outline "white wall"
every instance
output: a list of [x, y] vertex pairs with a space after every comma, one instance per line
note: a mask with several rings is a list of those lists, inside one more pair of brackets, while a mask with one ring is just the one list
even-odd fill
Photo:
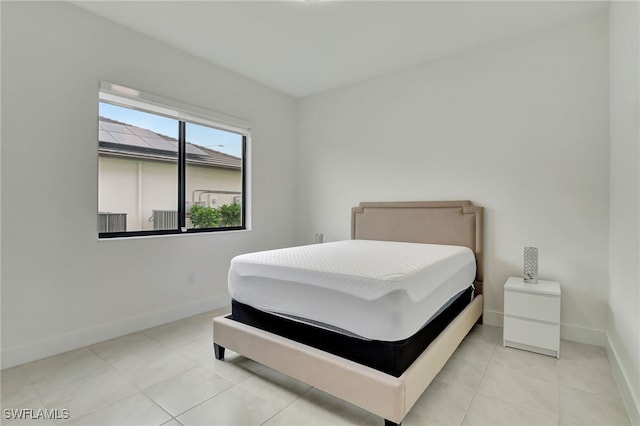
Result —
[[614, 363], [614, 373], [619, 373], [618, 380], [622, 379], [629, 391], [622, 393], [634, 424], [640, 424], [640, 220], [640, 87], [639, 83], [640, 69], [640, 5], [636, 2], [612, 2], [610, 8], [610, 208], [609, 299], [609, 321], [607, 329], [611, 353], [617, 360], [619, 372]]
[[[2, 352], [2, 367], [6, 367], [213, 308], [227, 301], [226, 275], [230, 258], [238, 253], [294, 244], [295, 105], [292, 98], [188, 55], [63, 2], [2, 2]], [[96, 236], [98, 83], [102, 79], [253, 122], [251, 179], [252, 183], [252, 231], [182, 236], [99, 241]], [[187, 273], [195, 272], [196, 284], [187, 285]]]
[[562, 282], [562, 336], [602, 344], [607, 313], [608, 244], [608, 27], [606, 14], [601, 14], [523, 37], [299, 100], [298, 189], [302, 209], [298, 217], [298, 242], [311, 242], [315, 232], [324, 232], [325, 241], [349, 238], [350, 208], [361, 201], [469, 199], [485, 207], [485, 321], [499, 324], [503, 307], [503, 285], [508, 275], [522, 275], [523, 246], [537, 246], [540, 250], [540, 277]]

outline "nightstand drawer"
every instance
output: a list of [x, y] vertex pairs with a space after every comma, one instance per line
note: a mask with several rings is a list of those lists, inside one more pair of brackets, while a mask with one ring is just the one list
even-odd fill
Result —
[[508, 346], [509, 342], [513, 342], [546, 349], [554, 351], [559, 351], [559, 347], [560, 329], [559, 324], [552, 324], [526, 320], [505, 315], [504, 320], [504, 343]]
[[505, 315], [509, 315], [524, 318], [536, 319], [542, 321], [560, 323], [560, 298], [552, 295], [531, 293], [510, 290], [504, 292], [504, 305]]

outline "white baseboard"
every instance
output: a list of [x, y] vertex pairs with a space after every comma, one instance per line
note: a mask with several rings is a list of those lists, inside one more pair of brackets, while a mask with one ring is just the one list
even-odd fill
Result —
[[483, 310], [483, 324], [503, 328], [503, 314], [504, 313], [490, 310]]
[[23, 345], [9, 348], [3, 348], [1, 354], [1, 368], [4, 369], [83, 347], [114, 338], [198, 314], [230, 305], [230, 296], [222, 296], [164, 310], [134, 317], [53, 337]]
[[600, 329], [594, 329], [565, 323], [561, 323], [560, 330], [560, 336], [562, 340], [567, 340], [601, 347], [605, 347], [607, 339], [606, 332]]
[[637, 426], [640, 425], [640, 395], [635, 394], [633, 388], [630, 384], [629, 379], [629, 374], [625, 369], [623, 364], [619, 362], [620, 359], [612, 342], [608, 335], [607, 335], [605, 348], [607, 352], [613, 375], [621, 394], [621, 397], [626, 408], [632, 424]]

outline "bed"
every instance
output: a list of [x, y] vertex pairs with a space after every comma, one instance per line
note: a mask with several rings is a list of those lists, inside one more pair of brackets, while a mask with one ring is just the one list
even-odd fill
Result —
[[[338, 317], [335, 327], [324, 327], [330, 316], [316, 323], [296, 320], [295, 316], [278, 315], [271, 309], [258, 309], [259, 302], [244, 303], [233, 299], [232, 314], [213, 319], [214, 351], [217, 359], [222, 359], [227, 348], [345, 400], [384, 418], [386, 424], [399, 424], [469, 331], [482, 318], [482, 216], [483, 210], [469, 201], [433, 201], [429, 202], [390, 202], [362, 203], [352, 209], [351, 235], [352, 241], [338, 244], [324, 243], [312, 248], [312, 258], [322, 258], [327, 253], [355, 245], [360, 252], [387, 242], [394, 247], [419, 247], [425, 244], [452, 246], [467, 252], [475, 262], [471, 277], [472, 287], [455, 287], [455, 297], [446, 296], [448, 302], [430, 317], [429, 324], [414, 332], [415, 324], [408, 313], [398, 324], [414, 324], [401, 329], [401, 340], [393, 340], [395, 326], [388, 330], [380, 326], [359, 329], [358, 335], [351, 335], [341, 329]], [[420, 275], [401, 291], [387, 286], [396, 284], [394, 280], [381, 282], [371, 296], [371, 300], [381, 299], [379, 292], [381, 288], [392, 296], [388, 305], [392, 308], [399, 295], [413, 295], [415, 300], [425, 300], [417, 295], [422, 291]], [[252, 263], [233, 265], [230, 272], [230, 291], [240, 296], [233, 284], [233, 269], [253, 267], [253, 275], [264, 275], [263, 279], [276, 280], [281, 272], [263, 267], [259, 256], [252, 256]], [[333, 291], [352, 292], [351, 296], [367, 297], [358, 286], [350, 282], [348, 291], [326, 279], [327, 294]], [[391, 315], [382, 314], [382, 306], [373, 304], [369, 314], [375, 315], [375, 309], [380, 309], [382, 322], [391, 322], [406, 309], [394, 310]], [[317, 269], [294, 275], [304, 286], [305, 280], [322, 279]], [[362, 338], [363, 333], [381, 333], [382, 339]], [[244, 302], [255, 291], [249, 291], [240, 297]], [[380, 273], [385, 273], [385, 265], [377, 266]], [[322, 300], [323, 295], [319, 293], [312, 298]], [[408, 258], [407, 264], [414, 265], [414, 259]], [[295, 249], [283, 252], [289, 256]], [[341, 276], [332, 276], [339, 283]], [[349, 293], [342, 298], [349, 301]], [[464, 279], [469, 279], [469, 268]], [[284, 291], [291, 291], [292, 287], [286, 287]], [[279, 252], [268, 253], [271, 257]]]

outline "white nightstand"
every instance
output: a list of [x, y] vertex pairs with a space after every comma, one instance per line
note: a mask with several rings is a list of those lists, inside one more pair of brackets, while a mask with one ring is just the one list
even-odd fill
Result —
[[523, 282], [523, 278], [510, 276], [504, 286], [504, 318], [503, 345], [535, 352], [559, 358], [560, 352], [560, 317], [561, 291], [559, 282], [539, 280], [537, 284], [531, 284]]

